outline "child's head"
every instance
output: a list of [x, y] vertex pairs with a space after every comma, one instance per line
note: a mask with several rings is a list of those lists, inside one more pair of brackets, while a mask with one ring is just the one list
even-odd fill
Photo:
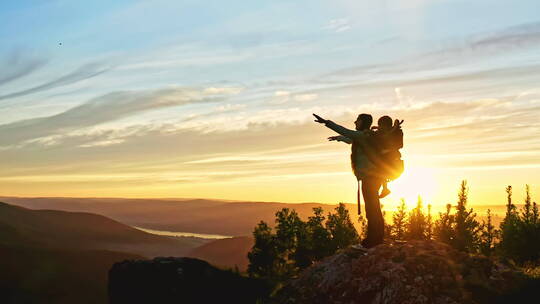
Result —
[[381, 131], [390, 130], [392, 127], [392, 122], [393, 122], [391, 117], [385, 115], [385, 116], [380, 117], [378, 120], [378, 130], [383, 130]]

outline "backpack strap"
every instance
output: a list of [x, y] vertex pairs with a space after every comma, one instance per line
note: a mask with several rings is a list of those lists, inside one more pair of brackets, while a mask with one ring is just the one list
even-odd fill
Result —
[[361, 215], [361, 189], [360, 180], [357, 180], [358, 184], [357, 191], [357, 201], [358, 211], [358, 215]]

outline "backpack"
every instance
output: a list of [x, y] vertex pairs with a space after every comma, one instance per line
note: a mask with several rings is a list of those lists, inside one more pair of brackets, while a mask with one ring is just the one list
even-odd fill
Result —
[[404, 170], [404, 162], [401, 158], [401, 154], [399, 151], [403, 146], [403, 132], [401, 127], [392, 132], [390, 135], [390, 144], [392, 151], [389, 156], [386, 160], [385, 169], [385, 177], [391, 180], [394, 180], [400, 177]]

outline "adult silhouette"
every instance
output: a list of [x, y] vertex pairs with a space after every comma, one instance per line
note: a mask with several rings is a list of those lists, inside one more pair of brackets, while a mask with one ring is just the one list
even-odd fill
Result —
[[[383, 171], [377, 164], [381, 163], [378, 156], [378, 150], [380, 137], [375, 134], [371, 129], [371, 125], [373, 121], [372, 115], [363, 113], [365, 114], [359, 114], [355, 122], [355, 130], [348, 129], [329, 120], [324, 119], [314, 113], [315, 121], [324, 125], [341, 135], [336, 137], [329, 137], [329, 140], [338, 140], [350, 143], [352, 144], [351, 155], [351, 164], [353, 172], [359, 183], [361, 183], [361, 190], [364, 198], [366, 211], [366, 216], [368, 223], [366, 239], [362, 240], [362, 246], [369, 248], [377, 245], [383, 242], [384, 232], [384, 221], [380, 205], [379, 194], [379, 190], [383, 182], [386, 178]], [[396, 121], [395, 126], [399, 127], [402, 122]], [[358, 211], [360, 215], [360, 204]], [[358, 202], [359, 200], [359, 191], [358, 193]]]

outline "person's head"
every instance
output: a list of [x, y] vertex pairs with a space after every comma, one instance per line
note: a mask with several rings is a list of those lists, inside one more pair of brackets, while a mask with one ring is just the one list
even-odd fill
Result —
[[392, 128], [392, 124], [393, 122], [391, 117], [385, 115], [385, 116], [380, 117], [378, 120], [378, 130], [382, 130], [383, 131], [388, 130]]
[[363, 114], [358, 115], [358, 116], [355, 122], [356, 130], [365, 130], [370, 129], [371, 125], [372, 125], [373, 119], [371, 115], [363, 113]]

